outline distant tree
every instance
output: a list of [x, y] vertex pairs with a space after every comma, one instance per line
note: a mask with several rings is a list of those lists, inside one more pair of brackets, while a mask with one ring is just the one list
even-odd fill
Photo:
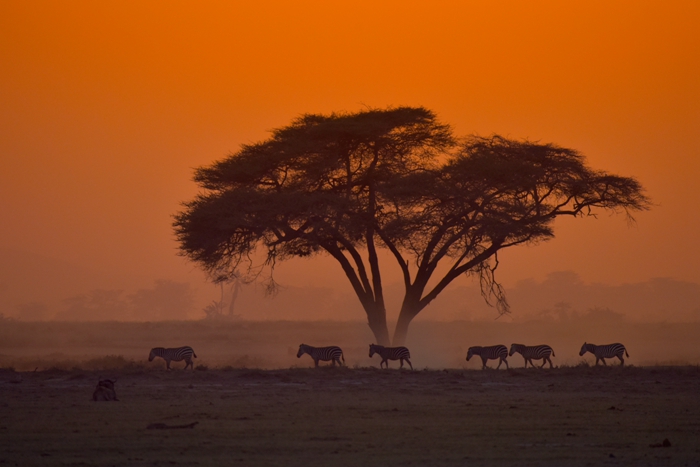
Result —
[[193, 310], [194, 306], [194, 298], [192, 290], [189, 283], [182, 283], [163, 279], [155, 281], [154, 287], [150, 289], [140, 289], [129, 296], [132, 312], [136, 318], [144, 320], [170, 320], [187, 319], [189, 312]]
[[242, 286], [240, 279], [236, 276], [235, 278], [224, 281], [225, 278], [218, 282], [220, 289], [220, 296], [219, 300], [214, 300], [208, 305], [203, 310], [207, 319], [214, 320], [232, 320], [240, 317], [234, 314], [235, 305]]
[[248, 145], [213, 165], [197, 169], [194, 178], [203, 190], [175, 216], [174, 227], [182, 253], [215, 277], [228, 277], [246, 262], [250, 271], [272, 273], [277, 261], [326, 253], [337, 260], [366, 312], [368, 323], [379, 344], [390, 344], [378, 249], [389, 249], [402, 273], [405, 292], [392, 344], [404, 344], [410, 322], [458, 276], [471, 273], [480, 278], [485, 300], [494, 299], [501, 314], [508, 311], [507, 301], [494, 275], [500, 250], [520, 244], [533, 243], [554, 237], [553, 222], [557, 217], [593, 215], [597, 209], [630, 213], [648, 208], [649, 203], [638, 181], [589, 169], [579, 152], [554, 145], [512, 140], [500, 136], [455, 138], [449, 126], [439, 122], [433, 112], [423, 108], [400, 107], [381, 110], [301, 116], [263, 142]]
[[606, 307], [595, 307], [588, 310], [586, 314], [582, 317], [587, 321], [605, 325], [615, 324], [620, 322], [624, 320], [624, 315], [616, 312]]
[[18, 305], [17, 308], [19, 318], [26, 321], [39, 321], [45, 319], [47, 316], [48, 308], [46, 304], [42, 302], [32, 301], [34, 302], [25, 303]]
[[64, 307], [56, 314], [54, 319], [60, 320], [91, 321], [120, 320], [124, 320], [128, 318], [128, 304], [123, 298], [123, 290], [117, 290], [94, 289], [85, 294], [69, 297], [63, 300]]

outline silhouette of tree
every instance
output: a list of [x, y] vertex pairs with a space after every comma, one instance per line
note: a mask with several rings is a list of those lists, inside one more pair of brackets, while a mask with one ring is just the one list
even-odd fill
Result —
[[39, 321], [44, 319], [47, 317], [48, 307], [44, 302], [33, 301], [28, 303], [24, 303], [17, 306], [18, 315], [22, 320], [31, 321]]
[[241, 282], [237, 276], [231, 279], [222, 277], [218, 284], [220, 288], [220, 296], [219, 300], [214, 300], [203, 309], [206, 319], [213, 320], [231, 320], [240, 319], [239, 315], [234, 314], [235, 306], [237, 300], [241, 289]]
[[270, 284], [276, 261], [327, 253], [338, 261], [365, 310], [369, 325], [379, 344], [390, 344], [378, 251], [379, 247], [388, 249], [402, 271], [405, 292], [392, 342], [397, 345], [404, 343], [410, 321], [462, 273], [478, 275], [486, 301], [494, 298], [500, 313], [508, 312], [506, 299], [494, 276], [500, 249], [553, 238], [553, 221], [560, 216], [594, 215], [598, 209], [630, 213], [650, 206], [640, 184], [635, 180], [589, 169], [579, 152], [554, 145], [512, 140], [500, 136], [455, 138], [449, 126], [439, 122], [434, 113], [424, 108], [399, 107], [381, 110], [301, 116], [263, 142], [247, 145], [223, 160], [196, 170], [194, 179], [204, 191], [175, 215], [174, 228], [183, 254], [203, 267], [213, 277], [230, 277], [246, 262], [251, 273], [268, 272]]
[[62, 300], [65, 307], [55, 315], [55, 319], [59, 320], [82, 321], [121, 320], [128, 319], [128, 303], [123, 299], [124, 290], [116, 290], [94, 289], [85, 294], [75, 295]]
[[170, 320], [187, 319], [189, 313], [194, 307], [194, 296], [189, 284], [162, 279], [155, 281], [154, 287], [150, 289], [140, 289], [129, 296], [129, 300], [133, 316], [138, 319], [159, 320]]

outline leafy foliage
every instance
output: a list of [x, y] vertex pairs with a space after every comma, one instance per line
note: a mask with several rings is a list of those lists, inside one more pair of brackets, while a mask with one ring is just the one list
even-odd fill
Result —
[[[406, 292], [394, 340], [403, 342], [409, 322], [460, 274], [479, 274], [485, 297], [494, 296], [501, 312], [508, 312], [507, 303], [494, 275], [499, 249], [553, 238], [553, 222], [557, 216], [592, 215], [597, 209], [620, 210], [631, 216], [631, 212], [648, 208], [649, 203], [638, 181], [589, 169], [579, 152], [554, 145], [512, 140], [500, 136], [456, 138], [448, 125], [440, 123], [432, 112], [423, 108], [400, 107], [383, 110], [372, 109], [352, 114], [304, 115], [285, 128], [274, 130], [268, 141], [244, 146], [226, 159], [196, 170], [195, 180], [204, 190], [175, 217], [174, 228], [183, 253], [221, 281], [235, 276], [246, 261], [250, 272], [259, 273], [266, 265], [271, 271], [277, 261], [325, 252], [337, 259], [366, 311], [370, 327], [381, 344], [389, 341], [377, 248], [388, 248], [402, 270]], [[430, 290], [427, 283], [443, 260], [449, 263], [448, 271]], [[262, 247], [265, 259], [257, 265], [254, 260]]]

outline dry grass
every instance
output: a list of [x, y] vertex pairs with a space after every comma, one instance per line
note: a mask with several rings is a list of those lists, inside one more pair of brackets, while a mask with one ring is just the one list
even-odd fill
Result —
[[[637, 366], [649, 362], [697, 363], [700, 359], [694, 342], [699, 326], [669, 327], [647, 325], [596, 335], [600, 342], [624, 341], [631, 355], [628, 366], [597, 367], [577, 355], [581, 344], [593, 332], [576, 329], [560, 329], [553, 323], [514, 324], [422, 323], [413, 330], [409, 341], [414, 368], [450, 368], [412, 371], [378, 370], [379, 360], [368, 358], [368, 344], [373, 338], [363, 323], [24, 323], [12, 322], [0, 328], [0, 381], [0, 466], [90, 466], [220, 465], [268, 466], [499, 466], [700, 465], [700, 366]], [[482, 366], [479, 360], [464, 361], [468, 345], [512, 342], [551, 343], [556, 351], [555, 370], [523, 369], [520, 356], [509, 358], [511, 370], [465, 370]], [[341, 345], [350, 368], [307, 368], [314, 365], [308, 356], [298, 359], [295, 352], [302, 341], [314, 345]], [[198, 356], [194, 371], [183, 371], [184, 362], [173, 363], [174, 370], [166, 373], [164, 361], [146, 362], [150, 346], [193, 345]], [[99, 378], [116, 379], [117, 402], [92, 402], [91, 395]]]
[[[20, 372], [0, 370], [0, 465], [113, 465], [117, 466], [176, 465], [346, 466], [578, 465], [697, 465], [700, 458], [700, 369], [696, 367], [568, 367], [551, 370], [421, 371], [379, 370], [375, 368], [335, 368], [275, 370], [239, 369], [212, 369], [197, 371], [140, 369], [126, 364], [120, 369]], [[116, 378], [119, 402], [93, 402], [89, 399], [99, 377]], [[189, 426], [193, 428], [151, 429], [146, 427]], [[672, 446], [654, 448], [666, 438]], [[105, 362], [120, 362], [110, 356]]]

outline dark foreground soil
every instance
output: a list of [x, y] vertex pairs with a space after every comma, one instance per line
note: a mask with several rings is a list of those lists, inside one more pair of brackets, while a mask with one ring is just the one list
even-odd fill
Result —
[[[231, 466], [457, 466], [504, 465], [511, 466], [700, 465], [700, 367], [584, 367], [552, 369], [407, 371], [352, 368], [253, 370], [156, 371], [136, 368], [97, 372], [76, 370], [24, 372], [0, 370], [0, 466], [166, 466], [170, 465]], [[92, 402], [91, 395], [99, 377], [117, 378], [118, 402]]]

